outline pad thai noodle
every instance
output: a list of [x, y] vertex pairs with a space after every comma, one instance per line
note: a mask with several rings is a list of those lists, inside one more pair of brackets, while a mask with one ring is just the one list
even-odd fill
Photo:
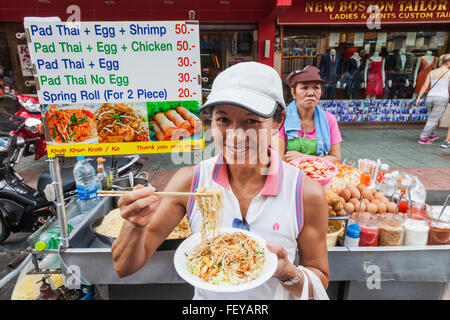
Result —
[[119, 103], [115, 104], [105, 103], [96, 111], [97, 129], [99, 139], [99, 143], [128, 142], [149, 141], [149, 131], [148, 124], [140, 113], [124, 103]]
[[198, 188], [197, 192], [207, 194], [212, 196], [195, 196], [202, 215], [203, 221], [201, 233], [201, 241], [187, 257], [187, 269], [194, 275], [205, 281], [213, 284], [234, 285], [248, 282], [258, 277], [261, 272], [265, 259], [264, 250], [259, 246], [257, 242], [242, 232], [232, 233], [222, 233], [221, 227], [222, 223], [222, 194], [220, 190], [214, 188], [210, 189], [202, 188]]
[[245, 283], [253, 280], [259, 276], [265, 261], [265, 254], [256, 241], [241, 232], [231, 234], [225, 233], [215, 237], [205, 245], [204, 243], [198, 244], [193, 251], [187, 258], [187, 267], [189, 272], [205, 281], [213, 284], [230, 285], [235, 285]]
[[58, 110], [58, 106], [51, 105], [45, 115], [47, 119], [51, 141], [61, 143], [78, 142], [82, 142], [90, 138], [96, 137], [96, 132], [94, 116], [90, 111], [83, 109], [70, 109]]
[[206, 243], [208, 239], [216, 236], [221, 233], [222, 215], [222, 194], [220, 190], [213, 188], [209, 189], [203, 188], [198, 188], [197, 193], [207, 194], [212, 196], [196, 196], [196, 200], [198, 204], [203, 220], [201, 233], [202, 237], [202, 242]]

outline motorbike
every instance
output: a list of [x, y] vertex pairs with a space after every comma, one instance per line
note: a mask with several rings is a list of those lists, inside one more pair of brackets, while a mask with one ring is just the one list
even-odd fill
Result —
[[[41, 133], [40, 124], [42, 117], [41, 111], [41, 107], [36, 97], [29, 96], [17, 95], [16, 98], [20, 106], [19, 110], [15, 112], [15, 116], [21, 117], [25, 119], [33, 119], [35, 120], [28, 120], [32, 128], [38, 129], [33, 131], [27, 130], [30, 126], [26, 127], [24, 122], [22, 126], [19, 126], [16, 130], [12, 130], [9, 134], [11, 136], [17, 135], [22, 137], [25, 139], [29, 139], [39, 137], [41, 137]], [[35, 160], [39, 159], [46, 155], [46, 143], [45, 139], [37, 139], [32, 143], [28, 144], [24, 151], [23, 156], [35, 155]]]
[[[44, 224], [48, 218], [54, 216], [56, 212], [56, 206], [52, 199], [47, 199], [44, 189], [53, 182], [50, 171], [44, 172], [39, 176], [36, 189], [28, 185], [15, 169], [22, 157], [35, 154], [38, 149], [41, 153], [45, 145], [45, 140], [41, 132], [41, 121], [38, 116], [30, 116], [26, 118], [17, 114], [21, 112], [26, 115], [20, 110], [13, 114], [0, 111], [0, 131], [5, 132], [9, 131], [9, 135], [0, 136], [0, 243], [6, 240], [12, 232], [34, 232]], [[105, 168], [111, 167], [116, 169], [115, 176], [119, 177], [127, 175], [136, 176], [143, 166], [139, 161], [138, 155], [119, 157], [106, 157]], [[73, 168], [61, 168], [61, 173], [64, 196], [64, 201], [66, 205], [72, 198], [77, 196], [76, 185], [73, 174]], [[35, 158], [41, 158], [44, 154], [38, 154]]]

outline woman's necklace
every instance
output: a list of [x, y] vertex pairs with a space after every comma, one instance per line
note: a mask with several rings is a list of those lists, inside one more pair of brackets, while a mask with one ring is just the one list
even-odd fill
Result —
[[302, 128], [303, 132], [312, 132], [314, 130], [315, 126], [314, 127], [314, 122], [306, 122], [306, 124], [303, 120], [302, 123]]

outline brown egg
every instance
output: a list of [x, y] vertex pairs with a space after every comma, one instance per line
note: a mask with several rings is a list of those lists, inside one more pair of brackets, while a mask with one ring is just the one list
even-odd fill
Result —
[[377, 189], [369, 189], [371, 190], [373, 195], [375, 195], [377, 191], [375, 190]]
[[371, 202], [367, 199], [363, 199], [362, 202], [363, 203], [364, 203], [367, 208], [367, 205]]
[[385, 203], [381, 201], [377, 206], [378, 208], [377, 213], [386, 213], [387, 211], [387, 207]]
[[390, 202], [390, 200], [385, 197], [381, 199], [382, 202], [386, 204], [386, 207]]
[[370, 202], [377, 205], [379, 205], [377, 204], [381, 202], [382, 201], [378, 199], [374, 199]]
[[361, 202], [359, 207], [356, 209], [359, 209], [360, 212], [365, 212], [367, 207], [363, 202]]
[[349, 202], [345, 203], [344, 207], [346, 211], [350, 214], [352, 214], [354, 212], [355, 208], [353, 204]]
[[357, 203], [359, 203], [359, 199], [355, 198], [351, 198], [348, 202], [352, 203], [354, 205]]
[[359, 183], [361, 184], [358, 184], [356, 188], [362, 193], [363, 191], [367, 189], [367, 187], [363, 184]]
[[355, 187], [350, 187], [349, 189], [351, 193], [351, 197], [354, 198], [360, 199], [361, 195], [360, 191]]
[[376, 212], [377, 214], [378, 209], [377, 205], [373, 203], [370, 203], [367, 207], [367, 209], [366, 207], [367, 212], [375, 214]]
[[345, 188], [343, 189], [342, 189], [339, 195], [340, 196], [345, 200], [346, 203], [351, 197], [351, 193], [349, 189]]
[[376, 192], [374, 196], [375, 199], [380, 199], [380, 200], [385, 197], [384, 193], [380, 192]]
[[371, 191], [367, 189], [366, 189], [362, 191], [362, 195], [364, 199], [368, 199], [369, 201], [373, 200], [373, 195]]
[[387, 205], [387, 209], [389, 213], [394, 213], [396, 206], [397, 205], [393, 202], [391, 202]]

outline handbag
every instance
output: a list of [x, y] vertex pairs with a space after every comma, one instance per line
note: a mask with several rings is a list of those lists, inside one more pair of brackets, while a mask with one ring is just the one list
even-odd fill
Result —
[[321, 281], [315, 273], [308, 269], [302, 266], [298, 266], [297, 269], [302, 273], [304, 280], [302, 292], [300, 297], [296, 297], [291, 294], [281, 283], [279, 283], [275, 293], [274, 300], [309, 300], [309, 281], [311, 281], [315, 300], [330, 300], [323, 285]]

